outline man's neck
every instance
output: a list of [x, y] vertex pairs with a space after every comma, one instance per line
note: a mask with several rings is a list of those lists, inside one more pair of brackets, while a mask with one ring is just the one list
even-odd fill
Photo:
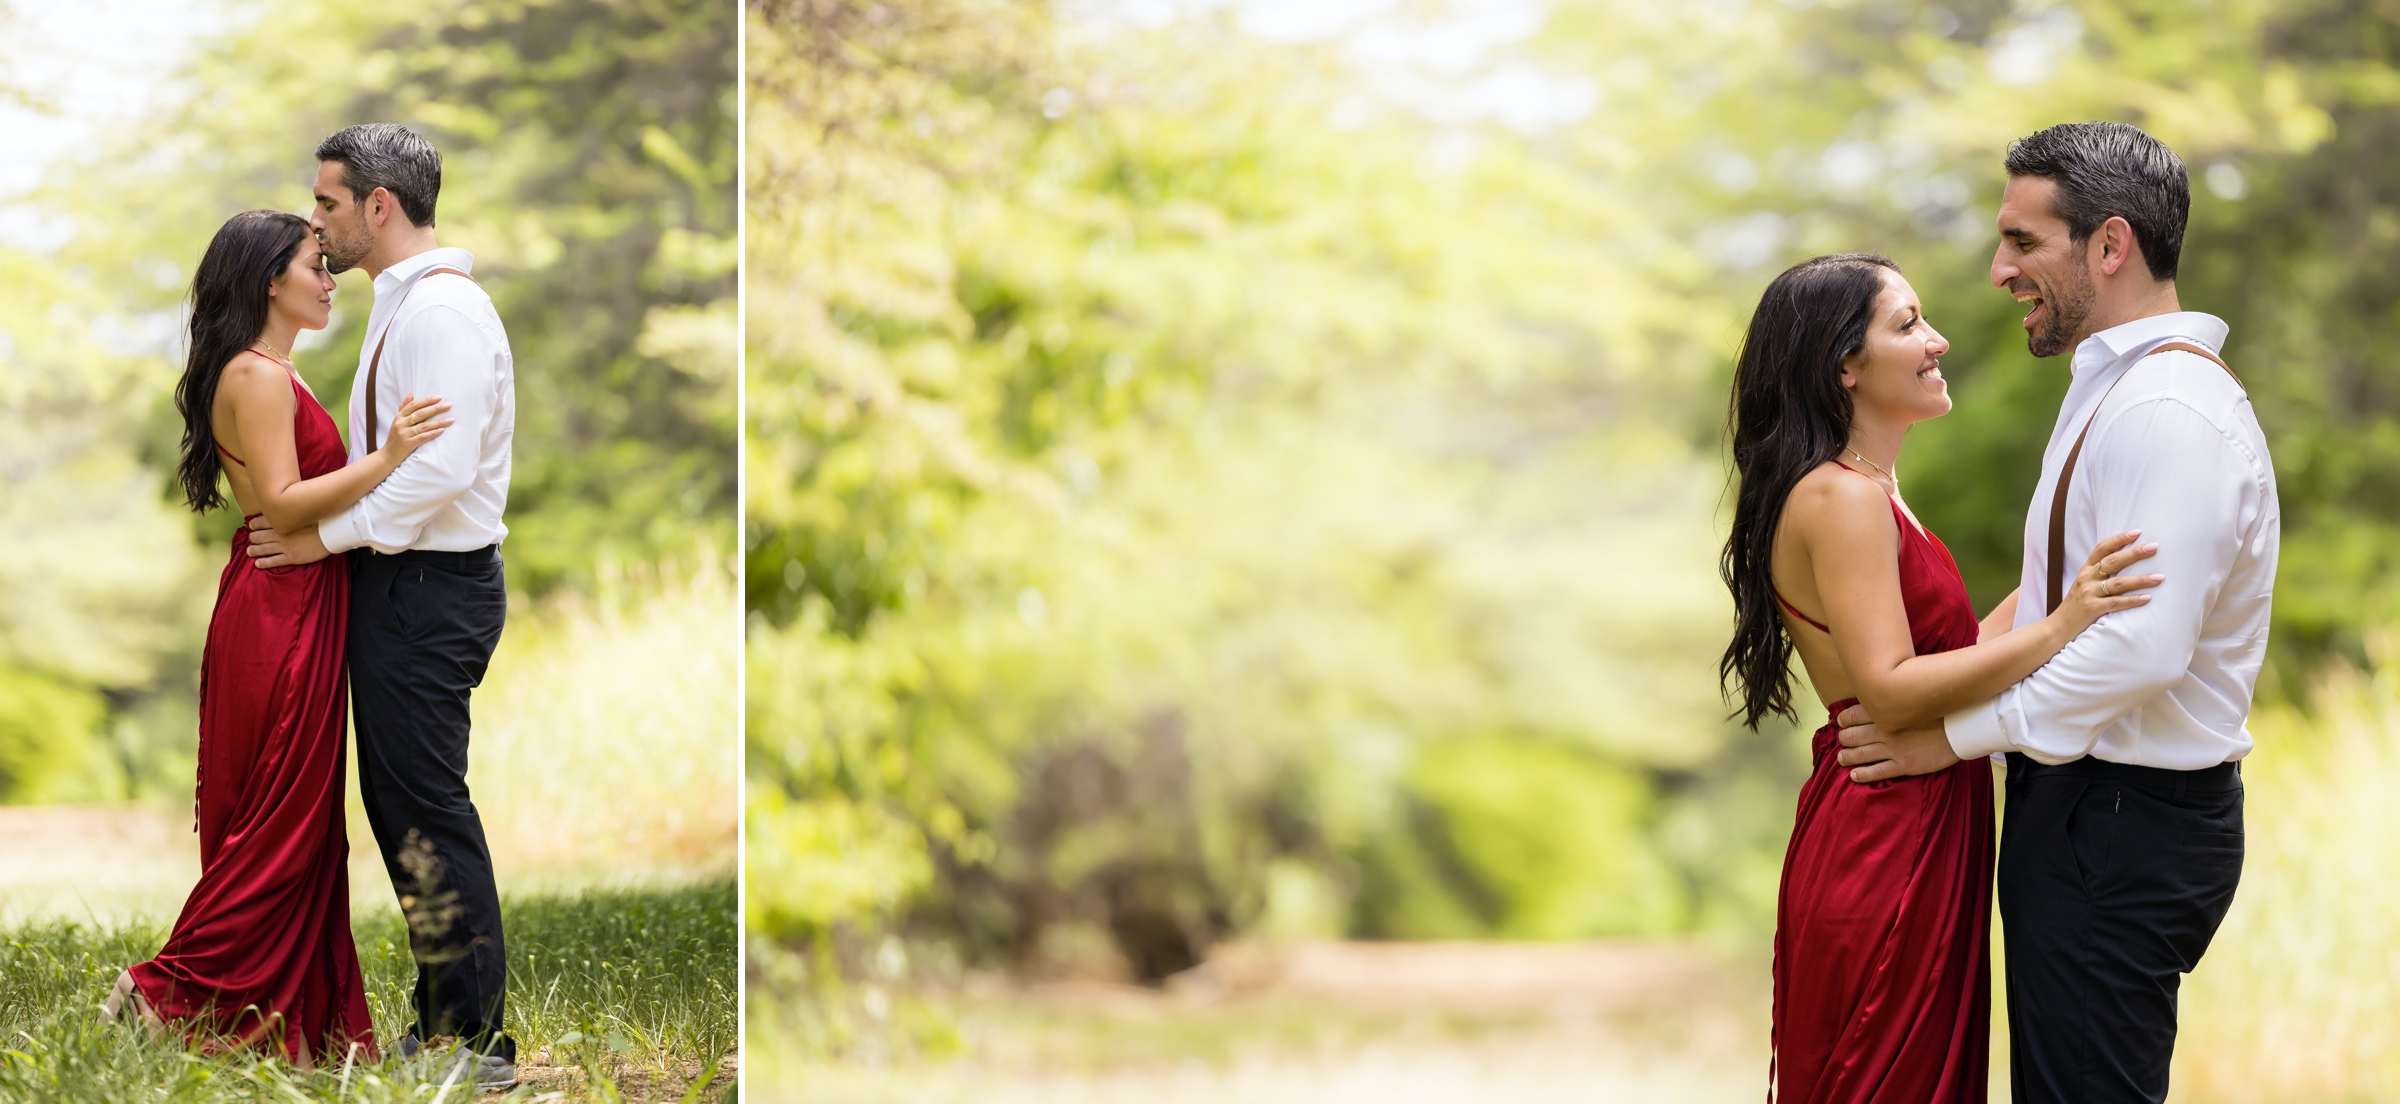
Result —
[[361, 261], [360, 266], [372, 281], [394, 266], [407, 260], [439, 248], [433, 229], [428, 226], [377, 249]]
[[2098, 333], [2146, 318], [2182, 312], [2176, 287], [2172, 280], [2157, 281], [2137, 294], [2113, 303], [2105, 301], [2097, 305], [2088, 330], [2077, 337], [2070, 348], [2080, 348], [2083, 343]]

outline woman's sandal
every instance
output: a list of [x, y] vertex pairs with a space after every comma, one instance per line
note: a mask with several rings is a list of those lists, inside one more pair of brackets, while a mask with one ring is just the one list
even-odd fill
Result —
[[126, 1009], [128, 1005], [132, 1008], [135, 1020], [154, 1033], [163, 1032], [163, 1021], [136, 985], [129, 969], [120, 974], [101, 1010], [103, 1021], [110, 1023], [126, 1023]]

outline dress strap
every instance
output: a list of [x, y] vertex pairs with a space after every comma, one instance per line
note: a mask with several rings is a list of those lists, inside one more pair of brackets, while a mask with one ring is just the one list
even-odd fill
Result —
[[[1830, 634], [1829, 626], [1809, 616], [1791, 603], [1782, 595], [1779, 589], [1774, 589], [1774, 594], [1779, 604], [1794, 616], [1823, 632]], [[1869, 478], [1866, 474], [1834, 458], [1831, 462], [1847, 471]], [[1886, 491], [1887, 499], [1891, 499], [1896, 518], [1901, 516], [1897, 501]]]
[[238, 466], [247, 467], [246, 463], [227, 449], [220, 443], [216, 443], [215, 448], [227, 459], [231, 460]]
[[1796, 617], [1825, 633], [1830, 634], [1830, 627], [1810, 617], [1791, 603], [1781, 594], [1779, 589], [1771, 588], [1777, 600], [1782, 607]]
[[[1929, 536], [1929, 532], [1912, 516], [1903, 509], [1896, 494], [1890, 491], [1884, 491], [1903, 532], [1915, 531], [1921, 536]], [[1829, 461], [1846, 470], [1875, 482], [1874, 478], [1836, 459]], [[1879, 491], [1882, 485], [1878, 482]]]

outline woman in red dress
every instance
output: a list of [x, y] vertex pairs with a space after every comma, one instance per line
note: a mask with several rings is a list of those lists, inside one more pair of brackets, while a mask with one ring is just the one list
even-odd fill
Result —
[[2125, 532], [2100, 543], [2078, 576], [2072, 594], [2045, 620], [2013, 632], [2014, 594], [1979, 626], [1952, 557], [1903, 504], [1894, 469], [1907, 428], [1951, 409], [1938, 359], [1948, 348], [1892, 261], [1862, 254], [1814, 258], [1783, 273], [1763, 293], [1736, 366], [1729, 421], [1740, 492], [1721, 570], [1737, 604], [1736, 634], [1721, 663], [1721, 675], [1741, 688], [1740, 718], [1753, 729], [1771, 714], [1795, 718], [1787, 668], [1795, 650], [1830, 718], [1813, 736], [1813, 771], [1801, 792], [1777, 905], [1770, 1099], [1795, 1104], [1980, 1104], [1986, 1099], [1989, 1014], [1988, 910], [1994, 856], [1991, 767], [1979, 758], [1930, 775], [1858, 784], [1839, 763], [1836, 716], [1860, 702], [1886, 731], [1925, 727], [2026, 677], [2103, 614], [2141, 604], [2160, 577], [2114, 574], [2156, 551]]
[[[344, 815], [346, 562], [339, 560], [261, 570], [245, 555], [247, 526], [236, 531], [209, 628], [202, 666], [196, 813], [203, 871], [162, 951], [121, 975], [106, 1008], [111, 1019], [133, 1014], [211, 1045], [268, 1045], [302, 1067], [352, 1052], [376, 1055], [349, 919]], [[298, 331], [326, 326], [334, 287], [306, 221], [289, 213], [254, 211], [235, 216], [216, 234], [195, 274], [187, 367], [175, 394], [186, 424], [179, 474], [188, 502], [197, 512], [223, 506], [220, 473], [246, 517], [266, 516], [280, 532], [299, 532], [361, 497], [446, 426], [438, 399], [410, 401], [384, 447], [349, 466], [336, 425], [293, 370], [287, 354]]]

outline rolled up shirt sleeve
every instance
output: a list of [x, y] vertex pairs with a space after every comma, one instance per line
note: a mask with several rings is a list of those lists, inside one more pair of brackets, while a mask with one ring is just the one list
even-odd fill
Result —
[[[2089, 754], [2105, 729], [2180, 683], [2189, 671], [2205, 620], [2241, 549], [2241, 534], [2262, 504], [2249, 449], [2183, 402], [2162, 395], [2129, 408], [2093, 437], [2075, 482], [2089, 491], [2097, 536], [2139, 528], [2142, 542], [2158, 544], [2158, 553], [2127, 570], [2166, 576], [2145, 605], [2104, 615], [2034, 673], [1996, 696], [1945, 718], [1945, 731], [1961, 758], [2018, 750], [2043, 763], [2063, 763]], [[2091, 550], [2092, 540], [2078, 546], [2070, 539], [2064, 578], [2070, 581]]]
[[[330, 552], [366, 547], [393, 554], [410, 547], [433, 518], [467, 492], [474, 483], [481, 458], [481, 442], [496, 413], [499, 399], [492, 342], [466, 314], [451, 306], [435, 304], [410, 317], [405, 331], [395, 336], [395, 347], [406, 341], [405, 357], [393, 357], [386, 370], [397, 369], [396, 378], [382, 384], [383, 394], [442, 397], [452, 408], [441, 416], [454, 421], [439, 437], [419, 447], [386, 479], [351, 506], [326, 518], [319, 526], [319, 537]], [[391, 419], [380, 417], [378, 430], [388, 436]]]

